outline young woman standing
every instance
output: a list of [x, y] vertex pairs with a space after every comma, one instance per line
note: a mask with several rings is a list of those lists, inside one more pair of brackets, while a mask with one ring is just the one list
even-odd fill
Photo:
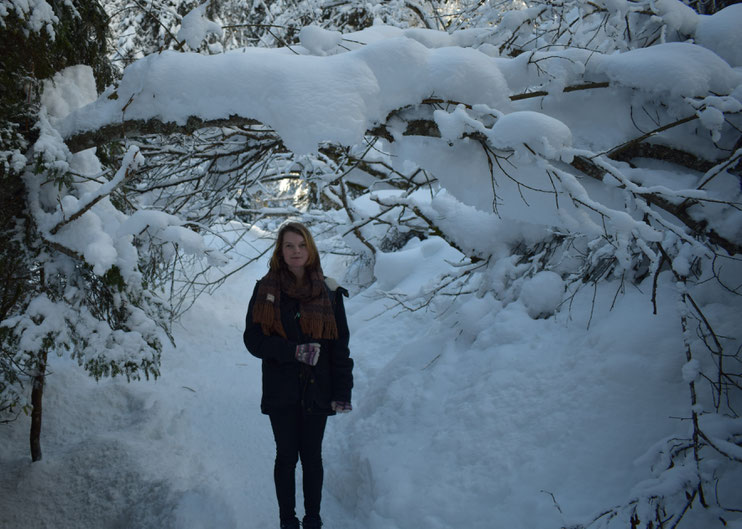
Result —
[[297, 461], [301, 459], [305, 515], [302, 524], [305, 529], [319, 529], [322, 525], [320, 510], [323, 478], [322, 441], [328, 416], [351, 411], [351, 398], [353, 361], [349, 355], [349, 332], [342, 297], [348, 293], [342, 288], [330, 288], [324, 278], [317, 249], [311, 234], [303, 224], [289, 221], [280, 228], [270, 263], [269, 272], [257, 283], [248, 307], [244, 342], [250, 353], [262, 360], [263, 391], [260, 410], [269, 416], [276, 444], [274, 477], [282, 529], [297, 529], [301, 526], [296, 516], [295, 473]]

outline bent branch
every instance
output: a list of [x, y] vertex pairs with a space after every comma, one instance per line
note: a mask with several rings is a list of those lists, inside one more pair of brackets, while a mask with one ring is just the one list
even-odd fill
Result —
[[[257, 120], [235, 115], [225, 119], [204, 120], [194, 116], [189, 117], [185, 124], [164, 123], [158, 119], [125, 121], [69, 137], [66, 142], [70, 150], [74, 152], [131, 136], [157, 134], [191, 134], [202, 128], [265, 126]], [[611, 159], [624, 160], [635, 155], [647, 155], [671, 161], [695, 170], [708, 169], [712, 163], [672, 148], [650, 145], [644, 142], [658, 133], [697, 119], [697, 115], [692, 115], [660, 127], [608, 151], [606, 155]], [[654, 194], [641, 195], [646, 202], [671, 214], [684, 224], [695, 235], [705, 234], [711, 244], [724, 249], [729, 255], [742, 254], [742, 246], [724, 237], [708, 227], [705, 222], [693, 219], [686, 210], [696, 202], [687, 200], [678, 205]], [[441, 137], [437, 124], [431, 119], [408, 118], [404, 135]], [[606, 171], [587, 157], [576, 157], [570, 165], [576, 170], [595, 179], [602, 180]], [[410, 106], [391, 112], [386, 121], [367, 131], [368, 135], [384, 139], [391, 143], [395, 141], [394, 136], [386, 125], [390, 118], [399, 118]], [[565, 92], [605, 87], [608, 83], [590, 83], [565, 88]], [[511, 96], [511, 101], [545, 95], [538, 92]], [[434, 105], [459, 103], [435, 99], [425, 99], [422, 104]], [[473, 132], [466, 135], [482, 141], [481, 134]]]
[[159, 134], [165, 135], [176, 134], [191, 134], [200, 129], [207, 128], [250, 126], [262, 125], [258, 120], [235, 115], [231, 115], [228, 119], [204, 120], [195, 116], [189, 117], [184, 125], [173, 122], [164, 122], [156, 118], [145, 120], [128, 120], [104, 126], [98, 129], [84, 132], [70, 136], [65, 142], [72, 153], [77, 152], [115, 141], [119, 141], [128, 137]]
[[[128, 120], [104, 126], [98, 129], [71, 135], [65, 141], [71, 152], [76, 152], [123, 139], [130, 136], [160, 134], [166, 135], [179, 133], [184, 134], [191, 134], [200, 128], [219, 127], [231, 127], [263, 125], [258, 120], [236, 115], [231, 115], [225, 119], [204, 120], [195, 116], [190, 116], [183, 125], [172, 122], [164, 122], [156, 118], [145, 120]], [[609, 82], [594, 82], [564, 87], [563, 92], [570, 92], [609, 87]], [[510, 101], [516, 101], [546, 96], [549, 92], [541, 91], [510, 95]], [[472, 106], [460, 102], [433, 98], [427, 98], [420, 103], [425, 104], [447, 104], [456, 106], [462, 104], [468, 108]], [[369, 130], [370, 135], [377, 135], [374, 131], [387, 133], [381, 136], [388, 140], [392, 137], [384, 128]], [[405, 109], [399, 109], [389, 114], [396, 114]]]

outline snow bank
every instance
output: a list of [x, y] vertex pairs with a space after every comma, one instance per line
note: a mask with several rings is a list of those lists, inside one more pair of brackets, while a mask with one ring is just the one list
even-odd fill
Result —
[[[657, 437], [685, 427], [668, 417], [684, 409], [681, 356], [657, 355], [657, 348], [668, 351], [679, 344], [670, 335], [678, 329], [673, 315], [647, 316], [651, 309], [639, 296], [622, 297], [611, 312], [613, 293], [608, 285], [599, 288], [596, 307], [591, 309], [592, 290], [580, 294], [570, 316], [533, 320], [520, 302], [502, 306], [487, 296], [479, 299], [472, 295], [441, 300], [424, 312], [382, 311], [391, 302], [358, 296], [347, 305], [353, 327], [351, 346], [356, 353], [358, 387], [355, 410], [328, 440], [328, 451], [340, 450], [344, 457], [327, 466], [327, 490], [364, 517], [370, 529], [419, 527], [490, 529], [495, 525], [516, 529], [571, 526], [590, 519], [605, 503], [630, 497], [632, 483], [652, 477], [648, 469], [631, 464]], [[534, 290], [559, 286], [560, 280], [547, 273], [534, 280]], [[635, 398], [659, 406], [653, 410], [632, 404]], [[671, 293], [672, 283], [662, 281], [661, 297]], [[654, 344], [651, 364], [647, 364], [646, 344]], [[590, 331], [584, 329], [591, 310], [595, 310]], [[672, 399], [665, 398], [673, 391], [679, 391]]]

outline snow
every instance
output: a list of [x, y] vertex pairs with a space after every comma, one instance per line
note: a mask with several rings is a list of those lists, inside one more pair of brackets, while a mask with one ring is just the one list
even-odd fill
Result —
[[698, 378], [700, 376], [701, 368], [700, 362], [696, 359], [692, 359], [682, 367], [682, 372], [683, 380], [688, 383], [695, 382]]
[[543, 9], [539, 6], [533, 6], [527, 8], [507, 11], [503, 16], [498, 28], [503, 31], [509, 32], [513, 32], [521, 26], [525, 24]]
[[730, 94], [742, 81], [742, 73], [734, 70], [716, 54], [704, 47], [684, 42], [672, 42], [646, 48], [642, 48], [610, 55], [596, 55], [593, 59], [594, 72], [604, 74], [612, 81], [620, 85], [634, 87], [650, 93], [662, 95], [694, 97], [705, 96], [709, 91], [720, 94]]
[[[469, 294], [439, 313], [402, 311], [374, 294], [382, 282], [352, 297], [347, 303], [356, 376], [353, 413], [330, 419], [325, 442], [326, 485], [323, 512], [327, 528], [402, 529], [417, 527], [490, 529], [493, 522], [515, 529], [568, 525], [587, 520], [601, 509], [639, 492], [674, 491], [685, 477], [681, 472], [654, 477], [645, 466], [631, 465], [659, 439], [684, 432], [685, 424], [673, 418], [687, 414], [682, 350], [673, 311], [653, 316], [647, 300], [637, 292], [621, 297], [612, 311], [613, 285], [601, 287], [591, 310], [592, 291], [579, 295], [573, 307], [546, 319], [534, 319], [528, 312], [542, 302], [525, 291], [543, 289], [551, 300], [539, 308], [553, 310], [561, 285], [555, 274], [544, 272], [524, 287], [521, 302], [504, 306]], [[53, 357], [45, 397], [44, 460], [30, 465], [26, 453], [28, 418], [1, 430], [0, 504], [8, 527], [42, 528], [127, 527], [248, 529], [278, 525], [272, 481], [273, 442], [267, 418], [260, 414], [260, 363], [246, 352], [241, 341], [244, 313], [254, 282], [265, 271], [265, 258], [232, 277], [220, 291], [200, 298], [175, 331], [178, 348], [166, 347], [162, 375], [157, 381], [126, 383], [118, 378], [92, 382], [70, 359]], [[415, 241], [386, 265], [384, 279], [412, 290], [423, 288], [431, 271], [449, 257], [441, 240]], [[341, 269], [349, 264], [338, 257], [324, 256], [326, 269]], [[660, 279], [660, 301], [672, 297], [673, 283]], [[711, 430], [718, 435], [740, 427], [738, 420]], [[584, 327], [592, 310], [592, 325]]]
[[[184, 124], [190, 116], [212, 119], [240, 116], [256, 119], [276, 130], [288, 148], [298, 154], [314, 152], [324, 140], [352, 146], [361, 142], [366, 131], [385, 119], [388, 132], [397, 140], [388, 148], [400, 168], [410, 161], [431, 170], [455, 198], [482, 211], [493, 211], [503, 218], [600, 233], [604, 217], [611, 221], [611, 228], [627, 242], [620, 250], [626, 256], [628, 241], [638, 237], [656, 241], [657, 235], [625, 214], [600, 205], [585, 185], [558, 168], [561, 162], [569, 163], [578, 151], [593, 160], [597, 153], [634, 137], [638, 126], [654, 127], [626, 111], [624, 104], [668, 97], [679, 98], [669, 108], [670, 114], [686, 116], [690, 105], [709, 132], [708, 141], [695, 141], [682, 146], [692, 152], [714, 152], [728, 113], [738, 111], [739, 101], [732, 95], [742, 81], [742, 75], [710, 50], [688, 42], [673, 42], [606, 55], [578, 49], [522, 54], [514, 59], [494, 58], [473, 49], [442, 45], [447, 37], [421, 30], [405, 31], [378, 25], [349, 36], [349, 41], [369, 43], [346, 52], [335, 54], [339, 35], [309, 26], [304, 33], [305, 47], [320, 55], [298, 55], [287, 49], [245, 48], [211, 56], [189, 53], [163, 52], [137, 61], [127, 68], [118, 87], [62, 119], [49, 121], [64, 137], [125, 119], [156, 119]], [[443, 138], [403, 137], [405, 123], [389, 114], [402, 108], [412, 109], [427, 97], [451, 102], [433, 113]], [[597, 82], [609, 79], [613, 86], [607, 99], [599, 94], [584, 96], [577, 109], [562, 89], [580, 77]], [[533, 85], [539, 75], [548, 79], [544, 86], [549, 95], [541, 100], [516, 104], [510, 101], [511, 91]], [[486, 136], [501, 151], [489, 156], [476, 141], [458, 141], [472, 131]], [[623, 210], [623, 199], [618, 193], [608, 201]], [[571, 149], [584, 141], [596, 152]], [[506, 169], [514, 163], [519, 165], [516, 178]], [[492, 181], [478, 176], [491, 172]], [[626, 185], [613, 168], [606, 168]]]
[[[739, 201], [739, 178], [723, 171], [701, 190], [696, 187], [715, 173], [699, 174], [640, 159], [634, 166], [610, 160], [600, 153], [655, 127], [654, 116], [630, 115], [628, 103], [678, 98], [685, 115], [696, 112], [707, 139], [679, 130], [658, 141], [712, 154], [727, 113], [739, 112], [742, 74], [718, 56], [731, 30], [712, 17], [693, 18], [679, 1], [655, 1], [661, 16], [682, 34], [697, 27], [697, 43], [669, 42], [643, 49], [603, 55], [579, 49], [531, 53], [507, 60], [455, 45], [476, 43], [485, 32], [439, 32], [377, 25], [347, 36], [313, 27], [303, 28], [296, 50], [241, 49], [210, 56], [166, 51], [132, 63], [119, 84], [92, 102], [90, 71], [73, 66], [46, 84], [34, 151], [52, 167], [84, 176], [64, 195], [41, 175], [26, 174], [30, 213], [43, 236], [81, 254], [99, 276], [115, 265], [132, 285], [139, 279], [137, 237], [148, 236], [167, 253], [173, 244], [197, 256], [216, 257], [207, 240], [178, 217], [153, 209], [119, 212], [107, 195], [141, 164], [141, 152], [131, 144], [119, 172], [105, 175], [93, 152], [70, 153], [62, 138], [126, 119], [250, 118], [272, 126], [295, 153], [312, 153], [323, 140], [356, 145], [370, 128], [400, 108], [414, 109], [426, 97], [445, 100], [432, 114], [442, 137], [406, 137], [401, 117], [385, 122], [395, 141], [375, 145], [403, 176], [409, 167], [428, 168], [439, 186], [410, 193], [382, 188], [352, 201], [351, 208], [369, 219], [392, 207], [380, 223], [363, 225], [364, 236], [381, 238], [404, 206], [435, 220], [444, 237], [410, 238], [399, 251], [377, 252], [370, 270], [361, 270], [371, 259], [328, 251], [323, 257], [324, 270], [348, 282], [354, 294], [347, 303], [356, 378], [353, 414], [331, 419], [325, 442], [326, 479], [324, 513], [328, 529], [493, 528], [580, 527], [611, 506], [627, 504], [639, 496], [678, 493], [696, 474], [694, 465], [666, 465], [668, 440], [688, 438], [691, 406], [687, 384], [706, 374], [714, 358], [687, 360], [678, 315], [679, 284], [670, 270], [650, 270], [645, 280], [629, 287], [633, 251], [657, 262], [649, 243], [660, 241], [673, 252], [672, 271], [686, 276], [708, 250], [634, 198], [650, 192], [677, 205], [689, 197]], [[267, 269], [264, 257], [232, 274], [219, 291], [201, 296], [174, 330], [176, 346], [165, 345], [161, 377], [157, 381], [89, 380], [76, 362], [134, 359], [158, 331], [140, 309], [128, 307], [129, 332], [114, 331], [85, 311], [76, 315], [89, 343], [70, 357], [51, 356], [45, 401], [44, 461], [31, 465], [26, 456], [28, 417], [0, 430], [0, 510], [10, 527], [106, 527], [250, 529], [277, 525], [272, 478], [273, 441], [267, 419], [259, 413], [260, 365], [242, 346], [243, 316], [255, 282]], [[577, 254], [588, 243], [619, 259], [615, 279], [587, 285], [565, 280], [577, 267], [567, 261], [545, 270], [538, 257], [512, 254], [514, 246], [536, 247], [556, 233], [573, 236]], [[63, 306], [42, 295], [33, 300], [26, 314], [2, 323], [28, 327], [20, 349], [35, 348], [49, 335], [65, 347]], [[714, 281], [701, 281], [692, 291], [723, 337], [738, 338], [739, 301]], [[735, 206], [708, 202], [687, 210], [738, 242], [742, 216]], [[702, 416], [715, 443], [736, 456], [740, 448], [725, 440], [742, 432], [739, 420]], [[210, 29], [203, 4], [183, 19], [182, 36], [197, 48]], [[238, 226], [244, 238], [234, 253], [252, 257], [265, 249], [270, 228]], [[564, 167], [579, 154], [610, 173], [602, 182], [576, 176]], [[576, 97], [562, 89], [579, 79], [611, 82], [610, 88]], [[712, 270], [728, 285], [740, 285], [739, 265], [731, 259]], [[430, 296], [444, 281], [477, 268], [483, 271], [456, 283], [457, 295]], [[507, 13], [500, 28], [514, 31], [540, 8]], [[719, 483], [740, 483], [740, 468], [718, 463]], [[509, 97], [524, 89], [546, 90], [547, 96], [514, 103]], [[367, 251], [349, 232], [319, 246], [341, 244]], [[613, 17], [626, 14], [629, 2], [603, 1]], [[708, 520], [698, 508], [687, 515], [700, 528]], [[496, 152], [486, 152], [471, 132], [487, 137]], [[343, 226], [351, 222], [339, 209], [327, 214]], [[704, 349], [690, 330], [685, 336], [695, 351]], [[729, 505], [739, 505], [738, 488], [729, 487]], [[417, 295], [422, 303], [405, 311], [404, 304]], [[265, 214], [300, 211], [265, 208]], [[657, 292], [655, 315], [648, 292]]]
[[[406, 245], [402, 250], [390, 253], [381, 253], [377, 255], [374, 270], [375, 277], [380, 278], [378, 287], [386, 291], [414, 295], [420, 292], [428, 292], [436, 285], [420, 284], [417, 274], [423, 277], [435, 277], [434, 271], [440, 268], [441, 263], [447, 259], [456, 261], [460, 260], [461, 255], [442, 240], [437, 238], [421, 241], [415, 238]], [[409, 263], [418, 263], [413, 268]]]
[[210, 35], [220, 37], [224, 34], [220, 25], [206, 18], [206, 9], [208, 6], [209, 2], [208, 0], [192, 10], [183, 17], [182, 23], [177, 35], [178, 41], [185, 41], [190, 48], [194, 50], [198, 49], [203, 41]]
[[[500, 117], [488, 133], [492, 143], [497, 147], [503, 149], [512, 149], [525, 156], [529, 152], [538, 154], [547, 159], [560, 159], [564, 150], [571, 146], [572, 138], [570, 129], [564, 124], [558, 120], [542, 113], [527, 111], [517, 111]], [[567, 155], [565, 161], [571, 161], [571, 157]]]
[[12, 12], [21, 20], [25, 23], [26, 31], [38, 33], [44, 31], [54, 40], [56, 33], [53, 26], [58, 22], [58, 18], [54, 13], [53, 8], [44, 0], [3, 0], [0, 4], [0, 25], [4, 26], [4, 18]]
[[127, 216], [111, 204], [110, 193], [131, 177], [144, 162], [144, 157], [136, 145], [128, 146], [119, 169], [110, 179], [102, 178], [101, 164], [91, 150], [71, 154], [59, 132], [53, 125], [95, 99], [95, 87], [91, 69], [86, 66], [72, 66], [55, 75], [52, 81], [45, 83], [41, 100], [43, 105], [37, 125], [40, 134], [32, 150], [53, 171], [70, 171], [94, 177], [76, 182], [72, 185], [73, 191], [62, 196], [59, 188], [49, 182], [43, 174], [28, 173], [24, 176], [29, 193], [31, 208], [36, 222], [49, 240], [56, 242], [81, 255], [99, 276], [104, 274], [115, 265], [126, 280], [138, 281], [138, 251], [134, 244], [133, 236], [140, 236], [147, 230], [156, 241], [176, 244], [188, 253], [222, 261], [222, 257], [208, 249], [200, 234], [184, 226], [180, 218], [158, 211], [139, 210]]
[[327, 30], [315, 25], [310, 25], [302, 28], [299, 33], [299, 37], [301, 45], [308, 50], [311, 54], [321, 56], [328, 55], [331, 51], [336, 50], [337, 46], [341, 43], [343, 37], [340, 32]]
[[367, 129], [396, 108], [417, 103], [430, 96], [498, 107], [507, 102], [507, 84], [492, 59], [472, 49], [452, 48], [428, 49], [412, 39], [398, 38], [370, 44], [358, 50], [328, 57], [296, 56], [285, 50], [251, 48], [210, 56], [191, 53], [165, 52], [147, 57], [127, 67], [115, 94], [106, 93], [96, 102], [73, 113], [57, 125], [65, 136], [94, 128], [119, 119], [147, 119], [155, 117], [166, 122], [184, 123], [190, 115], [198, 115], [205, 119], [228, 118], [231, 114], [254, 118], [274, 128], [292, 150], [298, 153], [313, 152], [321, 141], [334, 141], [346, 144], [358, 143]]
[[742, 4], [733, 4], [714, 14], [700, 16], [695, 35], [695, 42], [713, 51], [732, 66], [738, 67], [742, 66], [742, 42], [740, 42], [739, 33], [742, 26]]
[[98, 96], [92, 67], [85, 65], [74, 65], [66, 68], [54, 74], [53, 78], [45, 80], [40, 103], [45, 106], [49, 116], [58, 119], [63, 118], [72, 111], [96, 100]]
[[[516, 111], [506, 114], [490, 109], [484, 105], [477, 105], [476, 109], [487, 111], [499, 117], [490, 130], [468, 115], [463, 105], [458, 105], [451, 114], [441, 109], [434, 112], [434, 118], [444, 139], [453, 140], [461, 138], [466, 131], [473, 130], [485, 134], [494, 147], [505, 150], [514, 150], [517, 159], [528, 158], [538, 155], [546, 159], [560, 159], [567, 148], [571, 147], [572, 137], [570, 129], [558, 120], [542, 113], [530, 111]], [[571, 157], [567, 152], [564, 156], [565, 161], [570, 161]]]
[[[40, 294], [31, 301], [25, 315], [9, 318], [2, 322], [2, 327], [12, 327], [18, 324], [28, 327], [18, 346], [19, 352], [40, 350], [44, 340], [58, 328], [63, 328], [63, 304], [56, 304], [45, 294]], [[64, 337], [60, 337], [58, 342], [63, 343], [67, 341]]]
[[520, 299], [531, 318], [546, 317], [553, 315], [558, 307], [562, 302], [566, 286], [560, 275], [551, 271], [541, 271], [536, 274], [525, 282], [521, 290]]
[[682, 35], [688, 36], [693, 34], [699, 23], [699, 15], [689, 6], [678, 0], [655, 0], [654, 5], [655, 9], [662, 18], [663, 21], [668, 27], [677, 31]]

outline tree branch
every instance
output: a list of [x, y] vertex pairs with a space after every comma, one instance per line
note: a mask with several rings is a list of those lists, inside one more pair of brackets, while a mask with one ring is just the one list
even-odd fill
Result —
[[[709, 230], [706, 221], [699, 221], [692, 218], [687, 211], [688, 207], [696, 202], [687, 202], [677, 205], [663, 198], [653, 194], [644, 194], [640, 196], [648, 203], [664, 210], [676, 217], [695, 234], [705, 234], [711, 243], [724, 249], [731, 255], [742, 253], [742, 245], [729, 240], [717, 233], [713, 230]], [[602, 181], [605, 171], [592, 161], [584, 157], [577, 156], [570, 165], [582, 173], [593, 178]]]
[[128, 120], [118, 123], [104, 126], [98, 129], [73, 135], [66, 139], [66, 143], [71, 152], [77, 152], [132, 136], [159, 134], [166, 135], [179, 133], [184, 134], [191, 134], [200, 129], [207, 128], [250, 126], [262, 125], [258, 120], [235, 115], [231, 115], [228, 119], [204, 120], [194, 116], [189, 117], [183, 126], [173, 122], [164, 122], [155, 118], [147, 120]]
[[[235, 115], [225, 119], [203, 120], [194, 116], [189, 117], [185, 124], [165, 123], [157, 119], [128, 121], [72, 136], [67, 139], [67, 145], [73, 152], [99, 145], [129, 136], [152, 134], [192, 133], [198, 129], [210, 127], [229, 127], [262, 125], [258, 120]], [[607, 156], [614, 159], [625, 159], [635, 153], [640, 156], [649, 152], [664, 160], [668, 154], [675, 161], [684, 165], [689, 162], [692, 169], [706, 167], [706, 162], [686, 153], [660, 146], [645, 146], [644, 141], [655, 135], [672, 128], [697, 119], [695, 114], [662, 126], [629, 141], [607, 152]], [[642, 196], [647, 202], [672, 214], [687, 226], [693, 233], [706, 235], [711, 243], [724, 249], [731, 255], [742, 253], [742, 246], [725, 238], [713, 230], [709, 230], [705, 222], [695, 220], [687, 212], [687, 208], [693, 203], [684, 203], [678, 206], [660, 197], [651, 194]], [[404, 135], [418, 135], [432, 137], [441, 137], [436, 121], [424, 119], [409, 120]], [[605, 171], [586, 157], [576, 157], [571, 165], [582, 173], [595, 179], [602, 180]], [[393, 143], [395, 138], [382, 122], [368, 131], [369, 135], [382, 138]], [[566, 92], [608, 86], [608, 83], [588, 83], [565, 88]], [[516, 100], [543, 96], [547, 93], [534, 92], [511, 96], [511, 100]], [[425, 99], [423, 104], [461, 104], [456, 102], [437, 99]], [[405, 109], [399, 109], [389, 114], [394, 115]], [[469, 135], [477, 136], [476, 132]]]
[[[129, 120], [114, 124], [106, 125], [96, 130], [75, 134], [66, 139], [66, 143], [71, 152], [77, 152], [131, 136], [154, 134], [173, 134], [177, 133], [190, 134], [201, 128], [214, 127], [230, 127], [263, 125], [255, 119], [231, 114], [227, 119], [204, 120], [195, 116], [190, 116], [183, 126], [170, 121], [166, 123], [156, 118], [145, 120]], [[597, 82], [568, 86], [563, 89], [565, 93], [575, 91], [609, 87], [609, 82]], [[433, 98], [428, 98], [420, 102], [424, 104], [445, 104], [457, 106], [462, 105], [471, 109], [471, 105], [456, 101]], [[511, 95], [510, 101], [516, 101], [546, 96], [549, 92], [543, 91]], [[394, 140], [383, 124], [368, 131], [370, 135], [379, 136], [390, 141]], [[398, 113], [402, 108], [389, 114]], [[437, 126], [433, 123], [436, 130]]]

